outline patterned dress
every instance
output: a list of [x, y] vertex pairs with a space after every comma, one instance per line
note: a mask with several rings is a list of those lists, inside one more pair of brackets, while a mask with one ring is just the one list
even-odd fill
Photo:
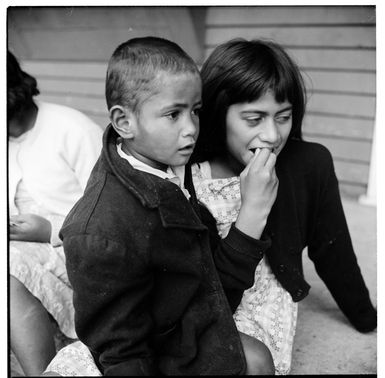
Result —
[[[280, 375], [289, 374], [291, 365], [292, 348], [296, 325], [298, 305], [292, 299], [289, 293], [282, 287], [273, 274], [267, 261], [264, 257], [256, 268], [254, 285], [244, 292], [243, 298], [234, 315], [234, 319], [238, 330], [263, 342], [269, 349], [273, 357], [275, 368], [275, 374]], [[241, 203], [239, 177], [234, 177], [222, 179], [212, 179], [210, 165], [206, 162], [192, 167], [193, 179], [198, 199], [207, 206], [216, 220], [219, 234], [223, 239], [227, 234], [231, 225], [237, 218]]]

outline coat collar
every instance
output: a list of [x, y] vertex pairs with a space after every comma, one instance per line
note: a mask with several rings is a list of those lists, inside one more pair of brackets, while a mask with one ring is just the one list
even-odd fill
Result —
[[[103, 149], [102, 158], [109, 171], [113, 173], [122, 184], [141, 202], [143, 206], [150, 208], [159, 208], [161, 218], [164, 227], [180, 227], [196, 229], [205, 229], [197, 215], [196, 203], [190, 204], [181, 190], [178, 186], [162, 178], [134, 169], [127, 160], [121, 158], [118, 153], [116, 148], [117, 140], [119, 136], [110, 124], [106, 129], [103, 136]], [[186, 175], [191, 174], [190, 170], [186, 170]], [[188, 191], [194, 190], [191, 186]], [[195, 192], [193, 196], [195, 199]]]

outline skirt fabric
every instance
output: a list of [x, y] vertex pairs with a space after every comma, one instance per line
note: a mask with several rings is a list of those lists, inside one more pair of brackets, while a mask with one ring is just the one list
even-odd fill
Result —
[[42, 243], [18, 241], [10, 241], [9, 246], [9, 274], [18, 279], [34, 296], [40, 300], [43, 305], [56, 321], [61, 331], [66, 336], [72, 339], [77, 339], [74, 324], [74, 311], [72, 299], [72, 289], [66, 271], [63, 247], [54, 247], [49, 243]]

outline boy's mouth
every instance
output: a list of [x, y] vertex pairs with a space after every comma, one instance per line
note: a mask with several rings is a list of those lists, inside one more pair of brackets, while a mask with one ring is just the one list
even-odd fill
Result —
[[195, 144], [196, 143], [192, 143], [192, 144], [187, 145], [179, 149], [180, 152], [192, 152], [194, 148]]

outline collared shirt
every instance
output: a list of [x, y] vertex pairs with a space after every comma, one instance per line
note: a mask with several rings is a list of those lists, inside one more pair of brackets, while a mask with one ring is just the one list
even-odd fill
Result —
[[135, 169], [155, 175], [161, 178], [166, 179], [170, 181], [179, 186], [182, 191], [188, 200], [190, 197], [188, 190], [184, 186], [185, 166], [178, 166], [168, 167], [166, 172], [159, 169], [154, 168], [131, 155], [126, 154], [122, 149], [122, 143], [117, 143], [117, 151], [120, 157], [128, 161], [132, 166]]

